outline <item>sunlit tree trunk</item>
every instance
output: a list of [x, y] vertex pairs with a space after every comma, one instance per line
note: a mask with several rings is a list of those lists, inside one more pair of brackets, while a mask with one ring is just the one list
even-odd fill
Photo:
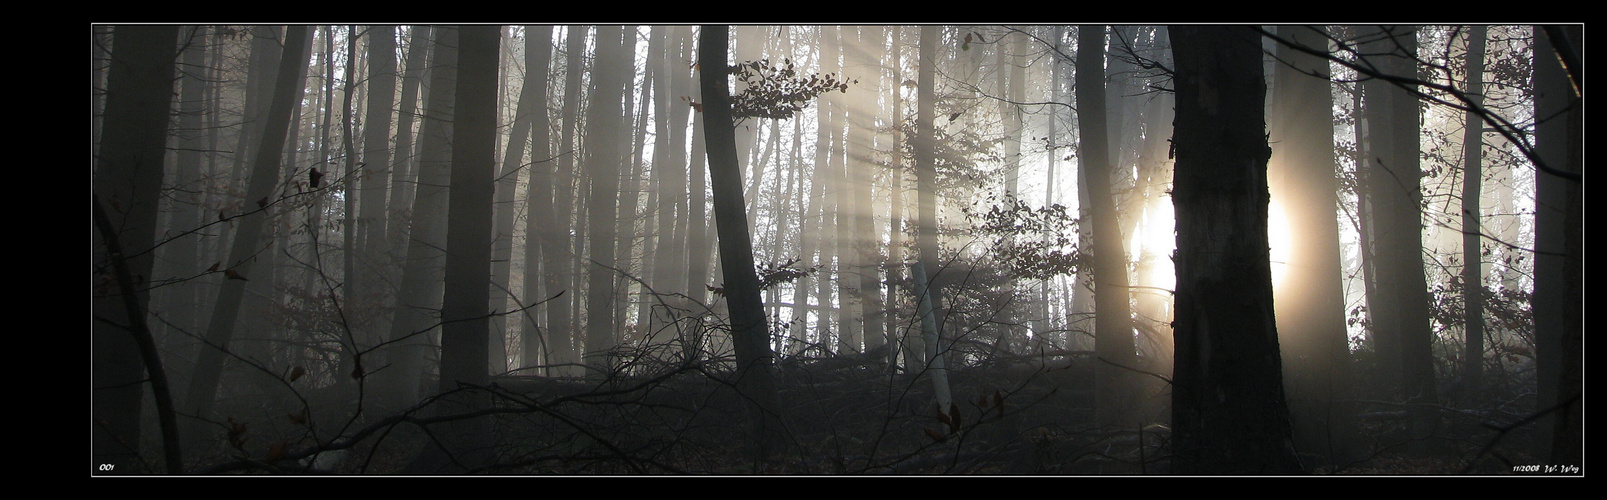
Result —
[[1098, 424], [1102, 426], [1131, 425], [1127, 420], [1130, 395], [1127, 369], [1132, 368], [1135, 355], [1125, 255], [1113, 197], [1106, 125], [1103, 67], [1105, 31], [1104, 26], [1080, 26], [1078, 42], [1076, 96], [1079, 125], [1079, 168], [1084, 170], [1090, 193], [1090, 215], [1093, 228], [1093, 247], [1084, 254], [1093, 260], [1095, 304], [1095, 350], [1101, 362], [1096, 367], [1096, 407]]
[[[836, 192], [835, 171], [830, 166], [834, 148], [838, 147], [833, 129], [839, 110], [834, 96], [828, 93], [821, 99], [817, 113], [816, 148], [814, 159], [815, 176], [820, 186], [820, 220], [815, 240], [820, 270], [815, 280], [818, 307], [815, 342], [829, 347], [833, 330], [840, 333], [841, 329], [832, 319], [840, 316], [841, 311], [834, 305], [832, 279], [834, 249], [837, 245], [836, 214], [840, 209]], [[819, 35], [820, 73], [829, 74], [837, 72], [840, 68], [839, 57], [840, 49], [835, 28], [822, 26]], [[834, 302], [841, 303], [840, 294]]]
[[886, 43], [883, 27], [877, 26], [861, 26], [859, 33], [860, 46], [869, 53], [863, 54], [860, 81], [862, 95], [857, 99], [864, 114], [858, 125], [864, 130], [864, 156], [856, 158], [858, 165], [854, 181], [860, 206], [856, 214], [859, 289], [862, 312], [862, 327], [865, 349], [869, 351], [887, 344], [883, 322], [882, 278], [877, 262], [882, 259], [879, 249], [883, 248], [875, 223], [876, 201], [874, 185], [876, 170], [882, 168], [871, 158], [880, 149], [888, 147], [881, 142], [882, 113], [877, 98], [887, 87], [883, 85], [881, 53]]
[[904, 48], [902, 26], [892, 26], [889, 63], [892, 69], [888, 85], [883, 88], [894, 93], [890, 117], [893, 128], [889, 149], [893, 152], [890, 156], [889, 232], [890, 238], [885, 266], [887, 272], [886, 311], [884, 317], [890, 343], [894, 344], [888, 353], [888, 365], [890, 369], [898, 366], [897, 359], [903, 354], [906, 367], [911, 367], [919, 357], [910, 338], [904, 335], [905, 318], [901, 317], [902, 303], [898, 285], [905, 277], [903, 262], [908, 258], [905, 251], [904, 224], [905, 210], [904, 185], [905, 171], [904, 146], [909, 139], [904, 133], [904, 100], [902, 96], [904, 76]]
[[[148, 283], [155, 258], [148, 250], [154, 246], [170, 107], [173, 99], [174, 66], [179, 28], [175, 25], [147, 26], [117, 26], [113, 32], [111, 61], [107, 74], [104, 128], [92, 181], [95, 201], [106, 207], [109, 226], [115, 228], [123, 255], [111, 255], [100, 232], [92, 228], [94, 283], [92, 342], [92, 470], [119, 473], [140, 472], [140, 417], [147, 370], [134, 334], [142, 320], [130, 314], [142, 314], [149, 300]], [[139, 290], [132, 312], [112, 275], [112, 259], [125, 259], [134, 283], [128, 289]]]
[[1181, 474], [1288, 474], [1302, 472], [1292, 444], [1288, 413], [1284, 402], [1277, 331], [1275, 327], [1267, 229], [1268, 200], [1266, 167], [1270, 152], [1265, 134], [1264, 107], [1265, 86], [1258, 38], [1246, 27], [1176, 26], [1169, 28], [1175, 60], [1176, 113], [1174, 137], [1177, 161], [1173, 194], [1177, 236], [1176, 349], [1173, 385], [1173, 472]]
[[849, 52], [851, 67], [858, 82], [850, 92], [858, 92], [850, 97], [848, 156], [845, 191], [854, 202], [846, 228], [851, 228], [851, 241], [844, 255], [851, 255], [849, 278], [855, 292], [853, 312], [857, 343], [850, 346], [854, 353], [884, 344], [881, 327], [881, 281], [876, 263], [879, 259], [879, 237], [874, 229], [874, 169], [878, 168], [872, 160], [879, 112], [877, 108], [879, 57], [869, 52], [886, 43], [881, 40], [880, 29], [862, 25], [857, 31], [857, 50]]
[[[917, 181], [918, 246], [919, 260], [912, 275], [922, 323], [924, 352], [921, 360], [927, 368], [944, 366], [939, 357], [946, 356], [942, 336], [944, 324], [942, 295], [930, 283], [940, 267], [936, 215], [936, 167], [935, 142], [936, 66], [942, 27], [923, 24], [920, 29], [919, 64], [917, 79], [917, 114], [914, 156]], [[943, 389], [947, 384], [943, 370], [934, 371], [935, 398], [940, 412], [951, 402], [951, 395]]]
[[[852, 143], [845, 129], [851, 127], [853, 116], [863, 112], [853, 108], [853, 100], [842, 94], [828, 93], [825, 99], [832, 107], [828, 128], [831, 143], [826, 164], [829, 178], [826, 190], [834, 209], [831, 215], [836, 263], [833, 267], [837, 293], [836, 322], [836, 342], [834, 346], [837, 351], [858, 352], [861, 348], [857, 283], [850, 275], [857, 264], [857, 256], [854, 250], [854, 218], [856, 201], [852, 193], [853, 187], [849, 174], [848, 156], [859, 151]], [[843, 28], [829, 26], [824, 28], [822, 72], [839, 72], [845, 68], [841, 58], [845, 48], [844, 39], [851, 45], [854, 41], [841, 35]]]
[[[1056, 164], [1058, 159], [1066, 155], [1060, 143], [1062, 112], [1060, 106], [1049, 106], [1046, 142], [1048, 149], [1045, 155], [1046, 161], [1045, 205], [1057, 205], [1056, 190]], [[1066, 31], [1064, 25], [1055, 25], [1051, 32], [1053, 38], [1052, 47], [1054, 52], [1051, 58], [1049, 101], [1055, 103], [1067, 102], [1064, 92], [1064, 60]], [[1069, 317], [1061, 318], [1048, 314], [1049, 298], [1049, 289], [1054, 281], [1060, 281], [1064, 290], [1064, 283], [1067, 278], [1075, 280], [1078, 275], [1074, 274], [1068, 277], [1061, 277], [1045, 283], [1040, 299], [1046, 308], [1044, 317], [1049, 319], [1049, 326], [1055, 328], [1064, 328], [1070, 325]], [[1062, 300], [1060, 306], [1063, 312], [1072, 305], [1070, 300]], [[1061, 342], [1062, 347], [1067, 344], [1058, 335], [1055, 340]]]

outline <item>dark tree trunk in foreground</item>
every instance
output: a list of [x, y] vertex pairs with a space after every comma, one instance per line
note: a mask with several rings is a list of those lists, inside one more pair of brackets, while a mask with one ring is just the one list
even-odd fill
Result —
[[142, 315], [149, 300], [148, 285], [154, 261], [150, 248], [154, 245], [168, 118], [173, 92], [177, 26], [120, 26], [114, 30], [112, 62], [108, 74], [105, 126], [93, 183], [95, 199], [106, 207], [110, 226], [121, 230], [117, 236], [125, 255], [136, 255], [126, 261], [135, 282], [129, 288], [140, 291], [132, 312], [111, 276], [112, 259], [123, 258], [109, 253], [99, 231], [92, 231], [96, 292], [92, 301], [93, 317], [92, 340], [93, 374], [92, 471], [135, 473], [140, 465], [140, 418], [146, 370], [135, 335], [140, 318], [130, 317], [130, 313]]
[[[1319, 455], [1330, 463], [1345, 463], [1353, 457], [1356, 434], [1354, 407], [1344, 401], [1354, 399], [1352, 385], [1339, 234], [1337, 218], [1338, 186], [1333, 140], [1332, 96], [1329, 79], [1314, 74], [1328, 75], [1327, 61], [1280, 44], [1276, 56], [1286, 63], [1276, 66], [1271, 143], [1276, 144], [1269, 168], [1290, 227], [1301, 228], [1291, 240], [1284, 286], [1276, 290], [1275, 307], [1297, 449]], [[1313, 28], [1292, 26], [1278, 28], [1279, 38], [1318, 50], [1326, 50], [1326, 36]]]
[[[436, 412], [445, 415], [480, 410], [487, 404], [472, 392], [450, 393], [463, 387], [486, 385], [489, 381], [487, 350], [491, 327], [488, 313], [490, 296], [496, 133], [497, 80], [501, 27], [490, 24], [458, 27], [458, 58], [453, 120], [449, 207], [447, 215], [444, 295], [441, 312], [442, 323], [439, 392], [451, 395], [437, 402]], [[410, 466], [413, 473], [464, 472], [489, 460], [484, 451], [489, 430], [483, 419], [463, 419], [447, 422], [438, 435], [443, 448], [430, 448]], [[452, 458], [446, 461], [443, 452]]]
[[[1582, 208], [1580, 183], [1543, 172], [1536, 172], [1535, 229], [1536, 253], [1533, 301], [1537, 350], [1538, 411], [1556, 410], [1555, 414], [1542, 418], [1536, 437], [1535, 454], [1557, 465], [1581, 465], [1583, 443], [1581, 386], [1582, 374], [1582, 256]], [[1582, 174], [1582, 98], [1570, 88], [1568, 77], [1556, 56], [1563, 46], [1578, 47], [1581, 34], [1576, 27], [1546, 30], [1536, 26], [1535, 71], [1537, 116], [1541, 118], [1535, 141], [1542, 159], [1551, 169]], [[1555, 34], [1566, 34], [1563, 40], [1552, 38]]]
[[460, 28], [458, 79], [454, 110], [452, 160], [446, 245], [446, 269], [442, 311], [441, 392], [455, 389], [460, 383], [481, 384], [488, 382], [487, 357], [489, 324], [490, 264], [492, 237], [492, 209], [496, 131], [496, 97], [499, 27], [477, 25]]
[[729, 42], [728, 26], [703, 26], [700, 36], [698, 58], [702, 74], [700, 91], [704, 104], [709, 176], [713, 190], [714, 215], [726, 297], [730, 309], [731, 332], [737, 360], [736, 387], [747, 399], [751, 436], [757, 457], [762, 460], [778, 449], [782, 429], [777, 414], [776, 388], [771, 371], [773, 357], [768, 340], [768, 330], [756, 272], [742, 191], [741, 173], [737, 158], [736, 139], [729, 92], [729, 68], [726, 62]]
[[1289, 419], [1284, 400], [1277, 333], [1274, 323], [1267, 229], [1268, 195], [1266, 173], [1269, 155], [1264, 118], [1265, 85], [1258, 38], [1245, 27], [1186, 26], [1169, 28], [1176, 64], [1175, 173], [1174, 198], [1177, 236], [1176, 349], [1173, 385], [1174, 474], [1289, 474], [1302, 472], [1292, 444]]
[[1097, 425], [1104, 426], [1128, 424], [1134, 394], [1128, 381], [1135, 359], [1135, 349], [1129, 297], [1129, 284], [1125, 253], [1112, 186], [1104, 84], [1105, 26], [1079, 26], [1076, 92], [1079, 125], [1080, 167], [1084, 171], [1090, 194], [1093, 238], [1092, 250], [1095, 300], [1095, 350], [1100, 361], [1096, 368], [1096, 393]]

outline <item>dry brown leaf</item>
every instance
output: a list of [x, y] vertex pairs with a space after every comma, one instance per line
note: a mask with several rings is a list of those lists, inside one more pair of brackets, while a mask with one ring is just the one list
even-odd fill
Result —
[[265, 462], [274, 462], [284, 457], [286, 452], [287, 442], [285, 441], [281, 441], [271, 445], [265, 457]]

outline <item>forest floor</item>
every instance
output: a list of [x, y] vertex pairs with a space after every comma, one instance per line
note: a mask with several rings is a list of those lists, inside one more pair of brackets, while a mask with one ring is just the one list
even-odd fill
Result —
[[[539, 377], [501, 377], [493, 386], [471, 390], [486, 403], [472, 422], [479, 448], [426, 465], [420, 451], [436, 448], [456, 420], [428, 420], [442, 413], [422, 406], [385, 413], [370, 407], [366, 414], [320, 410], [323, 405], [341, 407], [336, 391], [309, 391], [294, 398], [241, 395], [219, 410], [236, 429], [216, 428], [214, 441], [189, 453], [191, 473], [593, 475], [1067, 475], [1170, 474], [1170, 431], [1166, 424], [1165, 381], [1147, 378], [1140, 390], [1150, 396], [1133, 415], [1146, 425], [1104, 429], [1093, 426], [1092, 367], [1080, 358], [962, 367], [948, 372], [954, 405], [941, 413], [935, 404], [929, 377], [892, 372], [863, 356], [824, 358], [776, 366], [785, 442], [765, 460], [755, 460], [746, 418], [745, 400], [733, 389], [721, 362], [655, 368], [602, 381]], [[1363, 425], [1364, 439], [1375, 452], [1344, 466], [1307, 466], [1314, 475], [1502, 475], [1532, 461], [1512, 444], [1527, 440], [1472, 428], [1449, 429], [1464, 436], [1446, 440], [1432, 453], [1406, 453], [1386, 444], [1399, 435], [1398, 423], [1386, 420]], [[303, 412], [284, 410], [305, 403]]]

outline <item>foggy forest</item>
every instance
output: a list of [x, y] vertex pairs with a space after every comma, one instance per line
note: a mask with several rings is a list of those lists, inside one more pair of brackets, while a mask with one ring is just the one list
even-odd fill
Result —
[[954, 475], [995, 476], [1102, 475], [1583, 475], [1582, 25], [1261, 26], [1253, 25], [279, 25], [92, 24], [92, 475]]

